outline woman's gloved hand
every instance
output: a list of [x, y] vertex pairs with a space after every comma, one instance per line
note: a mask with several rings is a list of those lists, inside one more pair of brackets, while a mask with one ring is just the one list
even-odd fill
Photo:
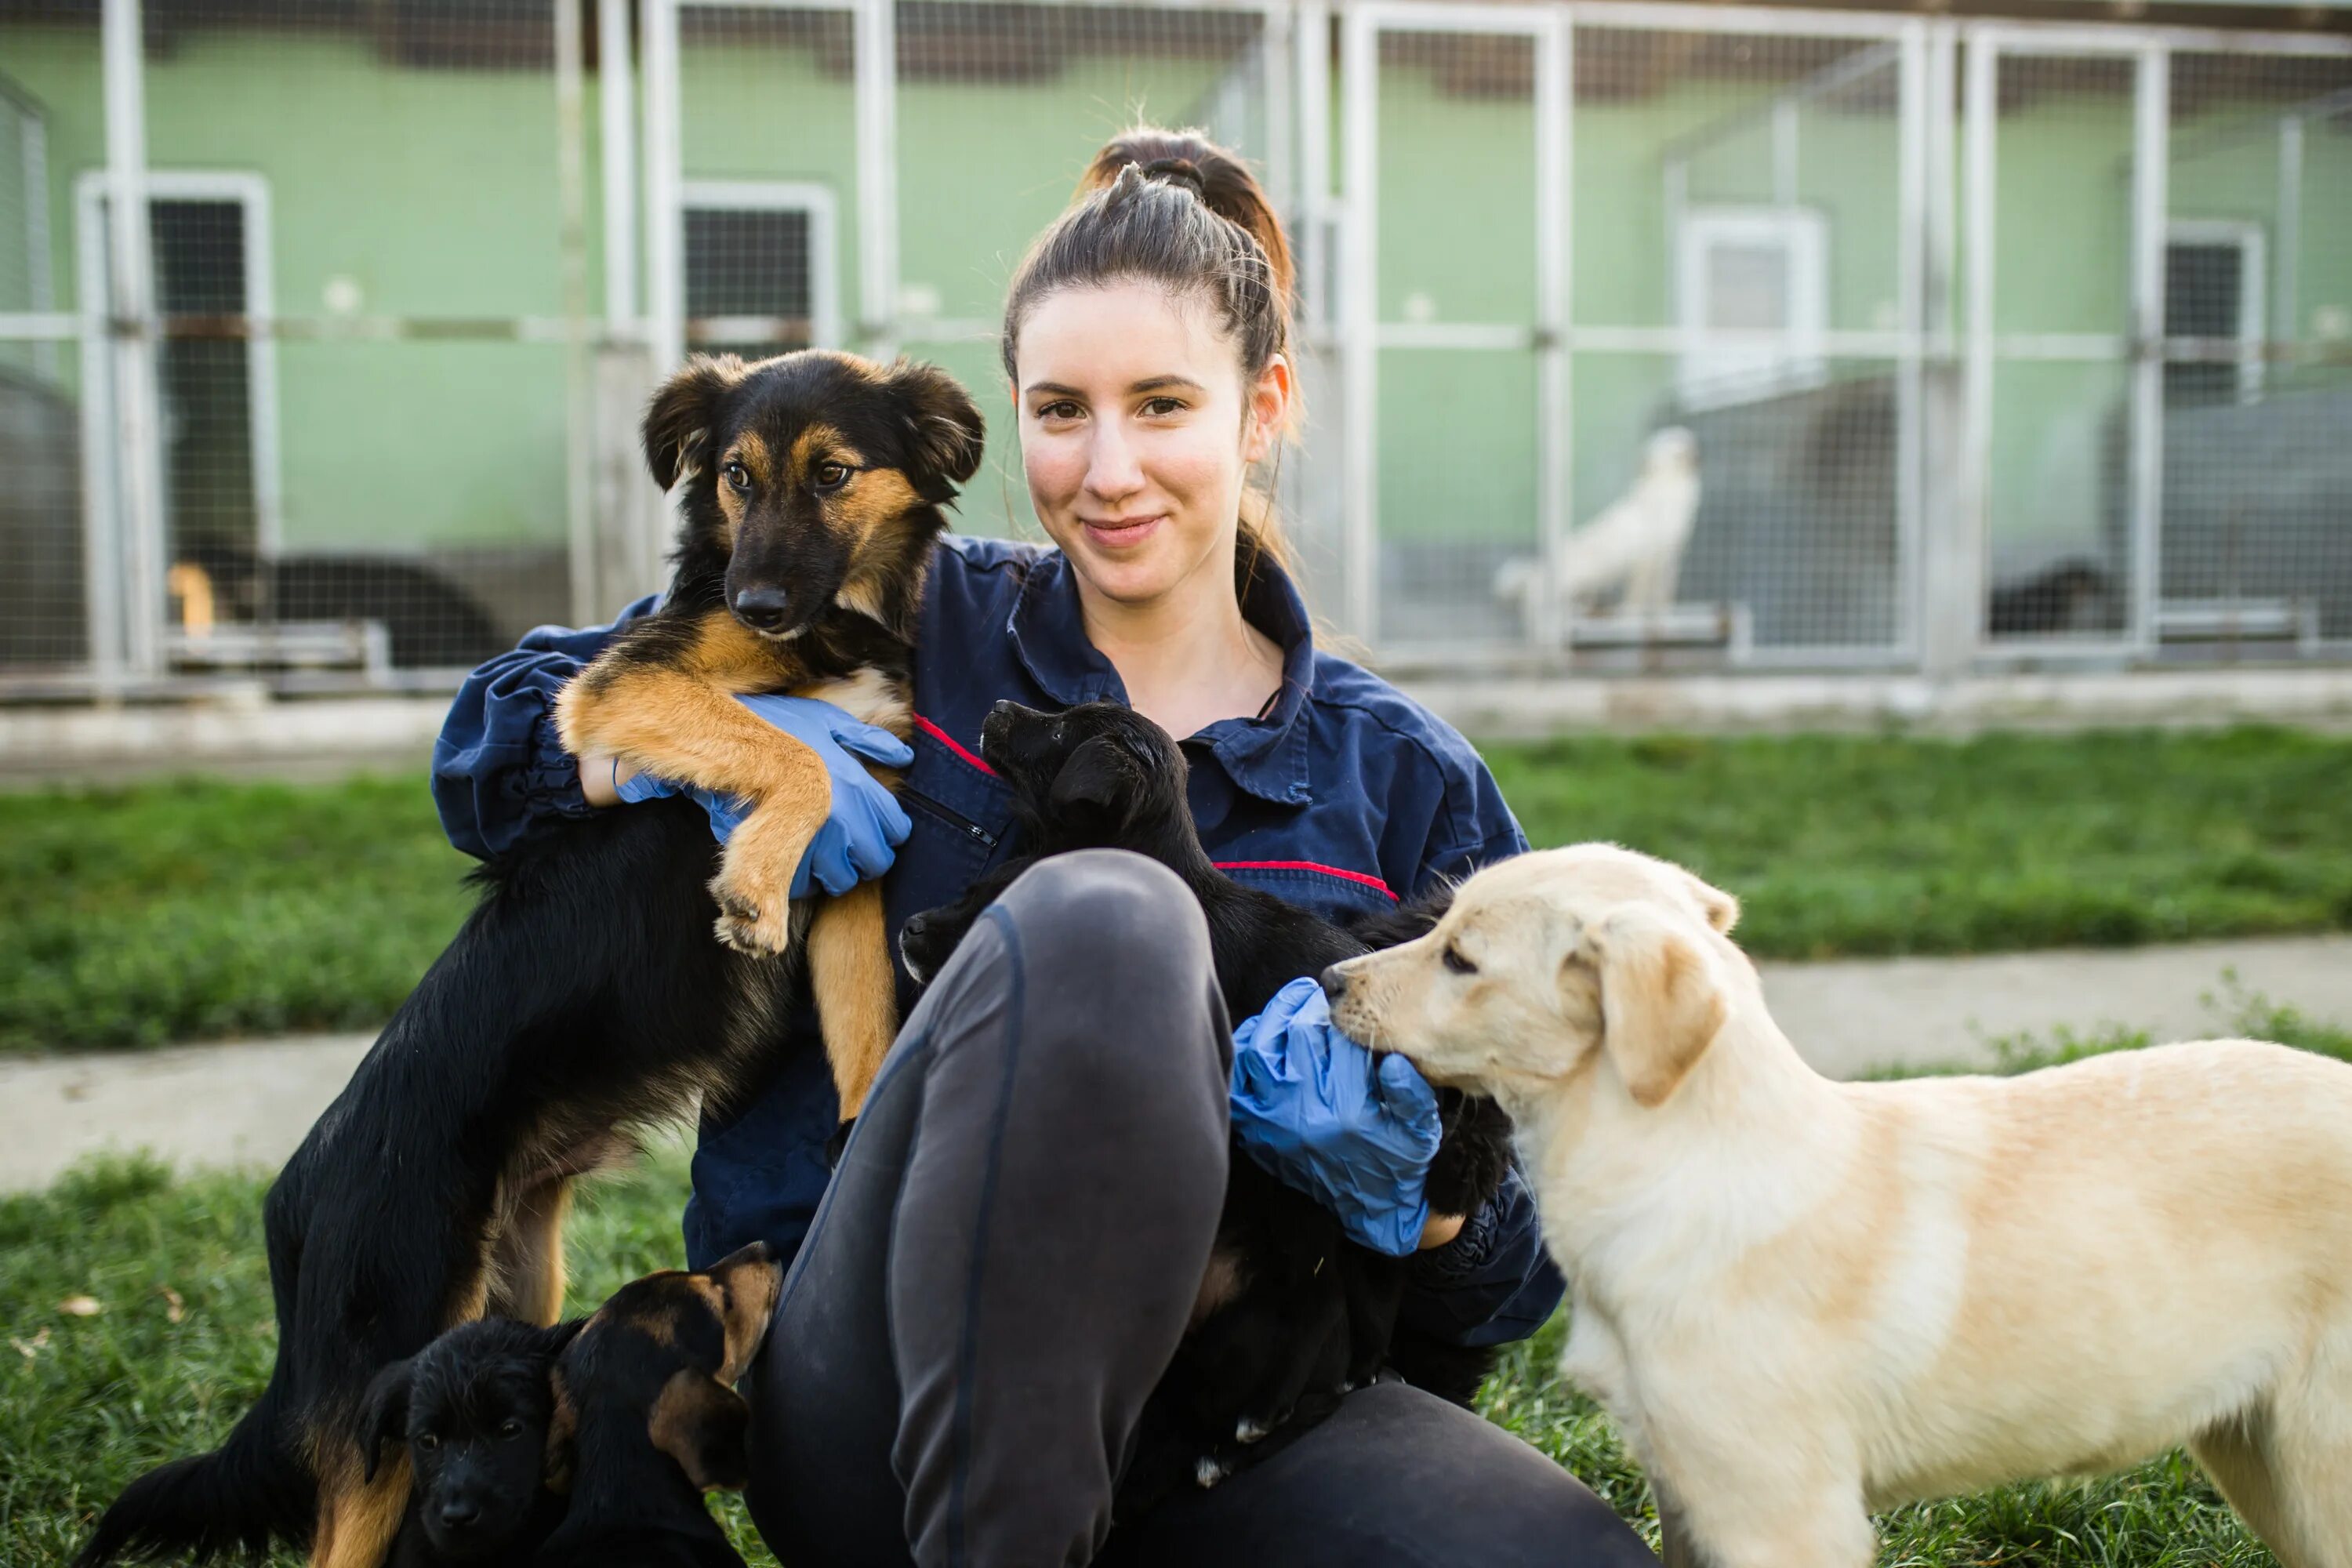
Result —
[[1441, 1139], [1436, 1093], [1405, 1058], [1391, 1054], [1375, 1057], [1332, 1025], [1326, 997], [1311, 976], [1285, 986], [1262, 1013], [1243, 1022], [1235, 1032], [1231, 1107], [1232, 1129], [1242, 1148], [1264, 1167], [1331, 1209], [1350, 1238], [1385, 1254], [1402, 1257], [1415, 1250], [1429, 1215], [1425, 1187], [1428, 1168]]
[[[832, 807], [796, 868], [789, 894], [794, 900], [808, 895], [812, 881], [835, 897], [887, 870], [911, 829], [910, 819], [887, 789], [873, 778], [857, 758], [900, 769], [913, 763], [912, 749], [886, 730], [862, 722], [835, 705], [819, 700], [782, 695], [741, 695], [736, 699], [772, 726], [809, 746], [824, 763], [832, 783]], [[684, 795], [704, 806], [715, 837], [724, 843], [751, 808], [740, 797], [639, 773], [620, 781], [614, 790], [624, 802]]]

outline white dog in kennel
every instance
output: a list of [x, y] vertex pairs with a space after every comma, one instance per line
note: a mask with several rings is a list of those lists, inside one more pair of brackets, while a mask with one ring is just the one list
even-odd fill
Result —
[[[1681, 557], [1691, 534], [1701, 500], [1697, 444], [1691, 431], [1680, 426], [1662, 428], [1647, 437], [1640, 472], [1625, 493], [1565, 540], [1551, 570], [1549, 587], [1565, 617], [1591, 613], [1596, 602], [1620, 588], [1620, 614], [1656, 616], [1672, 606]], [[1498, 601], [1531, 614], [1546, 573], [1543, 561], [1520, 557], [1506, 563], [1497, 573], [1493, 590]]]

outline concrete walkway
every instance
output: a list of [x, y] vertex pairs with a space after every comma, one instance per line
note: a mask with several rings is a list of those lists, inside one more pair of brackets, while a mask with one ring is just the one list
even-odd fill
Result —
[[[1780, 1022], [1810, 1061], [1831, 1076], [1848, 1077], [1874, 1068], [1986, 1062], [1991, 1037], [2119, 1025], [2176, 1040], [2227, 1032], [2234, 1020], [2206, 1002], [2233, 972], [2239, 987], [2320, 1019], [2352, 1025], [2352, 936], [2336, 935], [2112, 951], [2070, 951], [1969, 958], [1859, 961], [1763, 966], [1768, 997]], [[372, 1042], [368, 1036], [329, 1036], [11, 1061], [0, 1058], [0, 1191], [35, 1189], [90, 1152], [145, 1148], [179, 1165], [277, 1167], [291, 1152]]]

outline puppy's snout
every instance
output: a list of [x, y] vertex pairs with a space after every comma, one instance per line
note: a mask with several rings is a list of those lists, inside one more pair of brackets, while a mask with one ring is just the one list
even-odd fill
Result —
[[1349, 984], [1348, 977], [1339, 965], [1334, 964], [1325, 969], [1318, 977], [1318, 984], [1328, 1003], [1337, 1005], [1342, 999]]
[[781, 587], [764, 586], [745, 587], [735, 595], [732, 606], [735, 616], [746, 625], [761, 631], [780, 630], [787, 622], [792, 609], [789, 595]]
[[900, 935], [902, 947], [908, 943], [919, 942], [928, 931], [929, 925], [928, 913], [919, 913], [908, 918], [902, 927]]
[[480, 1505], [475, 1498], [462, 1495], [449, 1499], [440, 1509], [439, 1521], [445, 1530], [463, 1530], [474, 1524], [480, 1516]]

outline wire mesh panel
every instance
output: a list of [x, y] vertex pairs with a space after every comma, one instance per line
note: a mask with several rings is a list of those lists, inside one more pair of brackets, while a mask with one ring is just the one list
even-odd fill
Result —
[[1360, 324], [1371, 339], [1370, 460], [1363, 475], [1377, 531], [1357, 546], [1373, 550], [1371, 620], [1381, 649], [1406, 655], [1518, 642], [1526, 634], [1496, 599], [1497, 575], [1542, 549], [1544, 393], [1538, 327], [1546, 279], [1560, 263], [1539, 226], [1539, 73], [1553, 68], [1541, 28], [1450, 31], [1439, 19], [1377, 26], [1375, 47], [1353, 57], [1342, 74], [1349, 132], [1370, 139], [1370, 178], [1351, 178], [1349, 244], [1369, 247], [1355, 262]]
[[[290, 683], [382, 683], [477, 662], [568, 606], [563, 376], [548, 326], [562, 309], [553, 16], [550, 0], [424, 0], [394, 7], [247, 0], [145, 0], [141, 80], [146, 132], [146, 230], [152, 279], [154, 497], [145, 516], [116, 452], [106, 487], [126, 556], [152, 562], [124, 580], [157, 595], [124, 613], [160, 619], [162, 673], [257, 671]], [[85, 297], [109, 287], [112, 196], [95, 118], [52, 139], [59, 163], [86, 172], [74, 190], [75, 275]], [[138, 393], [100, 368], [94, 384], [111, 404]]]
[[2352, 638], [2352, 59], [2183, 53], [2172, 57], [2164, 313], [2163, 489], [2158, 633], [2163, 653], [2173, 658], [2296, 658]]
[[1270, 101], [1283, 83], [1270, 68], [1266, 17], [1259, 9], [903, 0], [895, 7], [899, 341], [908, 353], [941, 363], [971, 389], [990, 426], [986, 465], [966, 489], [958, 527], [978, 533], [1034, 534], [997, 342], [1007, 283], [1028, 245], [1066, 205], [1091, 157], [1116, 132], [1139, 122], [1198, 128], [1254, 161], [1263, 179], [1278, 186], [1282, 176], [1268, 162]]
[[[80, 476], [82, 376], [76, 346], [27, 330], [14, 337], [0, 331], [0, 679], [69, 669], [88, 662], [89, 644]], [[56, 311], [58, 183], [49, 148], [51, 123], [60, 115], [96, 111], [94, 94], [71, 71], [96, 59], [96, 26], [59, 21], [42, 28], [37, 44], [26, 28], [1, 24], [0, 74], [0, 314], [29, 318]]]
[[1986, 631], [1993, 644], [2061, 641], [2112, 646], [2132, 630], [2135, 594], [2132, 366], [2135, 127], [2140, 67], [2133, 56], [2005, 55], [1998, 59], [1990, 134], [1997, 173], [1988, 212], [1980, 215], [1991, 226], [1990, 413], [1986, 520], [1987, 575]]
[[858, 291], [860, 226], [844, 217], [857, 211], [856, 18], [845, 8], [690, 5], [678, 7], [677, 53], [680, 226], [679, 284], [687, 348], [761, 357], [814, 344], [857, 348], [856, 324], [873, 313]]
[[1574, 467], [1572, 524], [1555, 569], [1580, 617], [1642, 611], [1697, 657], [1891, 659], [1900, 656], [1916, 483], [1906, 469], [1905, 423], [1915, 416], [1906, 369], [1904, 81], [1900, 47], [1893, 39], [1666, 31], [1587, 26], [1575, 31]]

